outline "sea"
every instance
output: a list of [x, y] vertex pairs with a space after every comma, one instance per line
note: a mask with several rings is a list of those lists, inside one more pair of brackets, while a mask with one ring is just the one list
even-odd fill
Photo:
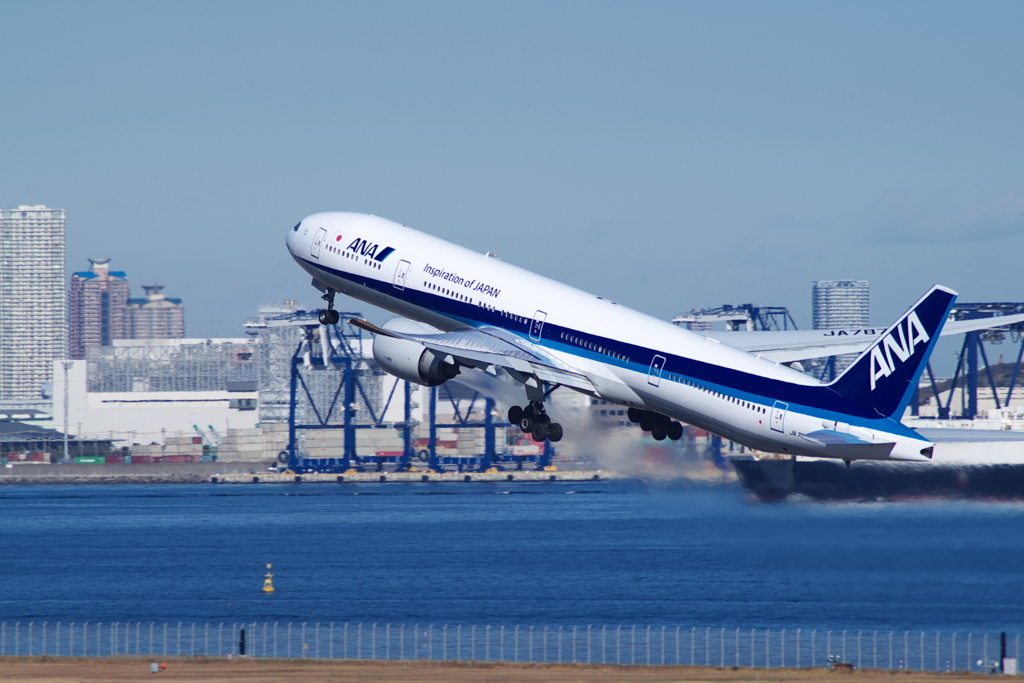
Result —
[[[936, 501], [825, 504], [798, 501], [771, 505], [754, 502], [737, 486], [712, 487], [603, 481], [583, 483], [451, 483], [44, 486], [0, 486], [0, 621], [69, 622], [343, 622], [566, 625], [612, 624], [728, 628], [983, 631], [1024, 632], [1024, 504]], [[269, 570], [275, 592], [261, 592]]]

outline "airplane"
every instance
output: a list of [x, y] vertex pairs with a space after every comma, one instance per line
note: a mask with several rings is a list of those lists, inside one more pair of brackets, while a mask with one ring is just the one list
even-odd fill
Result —
[[[627, 408], [628, 418], [658, 440], [681, 438], [685, 422], [758, 451], [845, 460], [930, 461], [935, 444], [900, 422], [957, 296], [951, 289], [935, 285], [890, 327], [861, 335], [825, 335], [819, 330], [788, 337], [781, 345], [754, 333], [733, 333], [725, 342], [714, 333], [694, 332], [505, 262], [492, 253], [482, 254], [380, 217], [346, 211], [311, 214], [286, 232], [289, 255], [312, 277], [328, 306], [319, 312], [319, 323], [332, 326], [340, 321], [333, 302], [338, 292], [400, 315], [381, 326], [354, 317], [347, 322], [375, 334], [371, 352], [381, 368], [394, 376], [423, 386], [438, 386], [470, 368], [496, 374], [501, 370], [525, 388], [525, 404], [508, 408], [508, 420], [538, 441], [561, 441], [565, 430], [547, 414], [547, 397], [560, 386]], [[860, 356], [830, 383], [824, 383], [787, 365], [794, 361], [859, 350]], [[958, 323], [958, 332], [996, 327], [992, 319]], [[1007, 324], [1024, 316], [1004, 316]]]

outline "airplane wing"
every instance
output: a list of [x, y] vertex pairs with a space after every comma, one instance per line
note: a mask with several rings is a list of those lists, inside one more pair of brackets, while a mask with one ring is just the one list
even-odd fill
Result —
[[483, 369], [492, 366], [501, 367], [521, 381], [528, 376], [535, 376], [540, 380], [594, 393], [600, 393], [594, 382], [601, 383], [597, 378], [592, 379], [585, 373], [543, 353], [541, 348], [501, 329], [487, 327], [436, 334], [407, 334], [384, 329], [365, 320], [353, 318], [348, 321], [355, 326], [375, 334], [413, 341], [436, 353], [450, 356], [463, 365]]
[[[784, 363], [851, 353], [860, 353], [875, 341], [884, 328], [865, 328], [848, 330], [738, 331], [708, 331], [701, 333], [708, 337], [779, 363]], [[940, 336], [960, 334], [972, 331], [994, 328], [1024, 322], [1024, 314], [946, 322]]]

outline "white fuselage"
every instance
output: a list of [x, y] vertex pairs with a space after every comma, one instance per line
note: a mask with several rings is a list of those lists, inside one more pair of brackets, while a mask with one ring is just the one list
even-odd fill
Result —
[[919, 453], [928, 443], [900, 423], [868, 414], [861, 408], [849, 405], [812, 377], [666, 322], [515, 266], [379, 217], [352, 213], [313, 214], [287, 233], [287, 246], [294, 259], [318, 281], [339, 292], [444, 331], [498, 326], [543, 348], [547, 354], [592, 376], [609, 378], [609, 390], [600, 397], [650, 410], [707, 430], [757, 450], [789, 454], [831, 457], [819, 445], [801, 436], [823, 429], [849, 433], [867, 441], [896, 443], [888, 459], [928, 460]]

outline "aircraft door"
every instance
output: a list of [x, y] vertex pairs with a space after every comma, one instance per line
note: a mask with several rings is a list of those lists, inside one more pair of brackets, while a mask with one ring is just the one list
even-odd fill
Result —
[[532, 340], [541, 341], [543, 326], [546, 320], [546, 312], [538, 310], [535, 315], [531, 323], [529, 335]]
[[784, 433], [784, 422], [788, 407], [787, 403], [776, 401], [772, 409], [770, 425], [772, 430], [777, 432]]
[[657, 387], [660, 386], [660, 381], [666, 362], [666, 358], [660, 355], [655, 355], [653, 359], [649, 370], [648, 383], [653, 386]]
[[319, 259], [320, 251], [326, 235], [327, 230], [323, 228], [319, 228], [315, 235], [311, 245], [311, 256], [314, 258]]
[[400, 260], [396, 269], [393, 283], [394, 287], [400, 290], [404, 290], [405, 286], [406, 277], [411, 265], [409, 261]]

